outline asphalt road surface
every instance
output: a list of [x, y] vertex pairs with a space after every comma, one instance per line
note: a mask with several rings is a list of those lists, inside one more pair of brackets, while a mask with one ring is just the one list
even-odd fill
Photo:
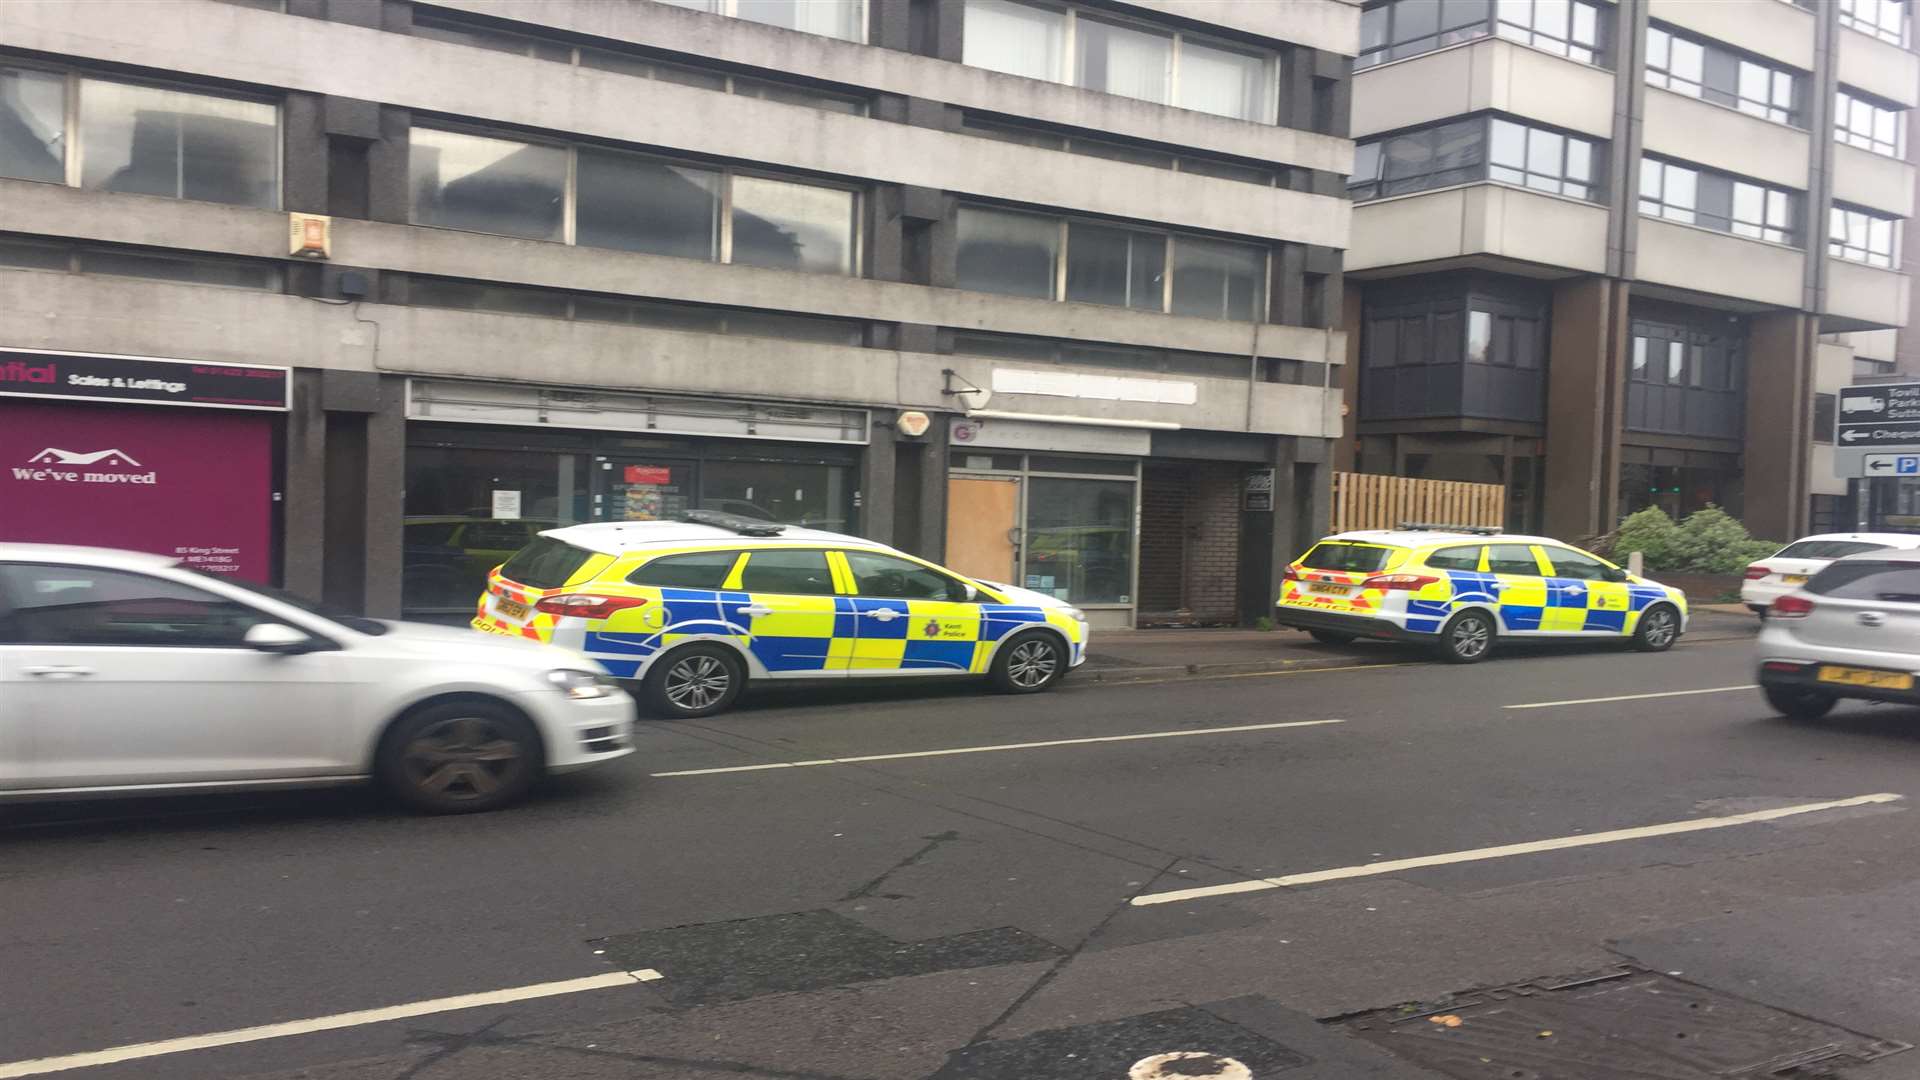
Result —
[[44, 1074], [98, 1080], [764, 1077], [815, 1080], [1036, 1080], [1139, 1076], [1317, 1078], [1762, 1076], [1799, 1062], [1798, 1076], [1920, 1076], [1920, 947], [1920, 711], [1857, 705], [1815, 725], [1771, 717], [1754, 690], [1748, 641], [1687, 643], [1665, 655], [1559, 649], [1452, 668], [1386, 649], [1360, 649], [1344, 669], [1110, 685], [1081, 682], [1033, 699], [921, 686], [769, 696], [708, 722], [643, 724], [633, 758], [553, 785], [526, 806], [489, 816], [412, 818], [356, 791], [0, 808], [0, 1077]]

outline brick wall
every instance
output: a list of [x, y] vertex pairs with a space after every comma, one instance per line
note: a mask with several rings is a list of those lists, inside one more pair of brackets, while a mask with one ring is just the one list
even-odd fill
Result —
[[1217, 623], [1237, 620], [1239, 536], [1239, 501], [1244, 467], [1228, 464], [1197, 463], [1193, 465], [1150, 467], [1143, 473], [1140, 540], [1139, 609], [1143, 616], [1180, 614], [1182, 622]]
[[1171, 614], [1182, 608], [1184, 601], [1183, 568], [1186, 530], [1185, 517], [1189, 470], [1185, 468], [1148, 468], [1143, 473], [1141, 495], [1141, 524], [1138, 611], [1150, 614]]

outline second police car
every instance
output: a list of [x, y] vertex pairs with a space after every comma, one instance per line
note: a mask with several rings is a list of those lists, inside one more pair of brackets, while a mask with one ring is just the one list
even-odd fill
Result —
[[1357, 531], [1327, 537], [1286, 568], [1274, 621], [1303, 630], [1326, 643], [1344, 643], [1360, 637], [1429, 642], [1449, 662], [1472, 663], [1484, 659], [1500, 640], [1605, 639], [1629, 641], [1644, 651], [1665, 651], [1685, 631], [1688, 615], [1683, 591], [1632, 575], [1607, 561], [1551, 539], [1486, 530], [1410, 525], [1397, 530]]
[[667, 716], [697, 717], [728, 708], [749, 681], [952, 675], [983, 676], [1007, 692], [1044, 691], [1085, 659], [1088, 633], [1084, 614], [1059, 599], [1011, 586], [975, 581], [867, 539], [694, 510], [682, 521], [583, 524], [548, 530], [492, 573], [471, 625], [478, 630], [560, 644], [594, 659], [616, 678], [639, 680], [651, 708]]

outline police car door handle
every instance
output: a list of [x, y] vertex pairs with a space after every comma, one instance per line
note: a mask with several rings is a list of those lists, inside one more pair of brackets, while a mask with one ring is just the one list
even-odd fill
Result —
[[744, 606], [738, 609], [741, 614], [752, 617], [762, 617], [771, 615], [773, 612], [771, 608], [755, 604]]
[[881, 609], [868, 609], [861, 613], [867, 616], [885, 622], [889, 622], [901, 617], [903, 613], [891, 608], [883, 608]]

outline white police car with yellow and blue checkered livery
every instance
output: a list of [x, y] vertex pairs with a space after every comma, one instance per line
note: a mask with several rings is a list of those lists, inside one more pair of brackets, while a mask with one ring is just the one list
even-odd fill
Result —
[[1044, 691], [1085, 659], [1088, 631], [1083, 613], [1056, 598], [997, 583], [976, 581], [871, 540], [695, 510], [682, 521], [583, 524], [549, 530], [492, 572], [471, 625], [481, 631], [550, 642], [587, 654], [615, 677], [639, 680], [653, 709], [679, 718], [709, 715], [730, 705], [749, 681], [964, 675], [984, 676], [1006, 692]]
[[1397, 530], [1347, 532], [1327, 537], [1286, 568], [1274, 619], [1278, 624], [1305, 630], [1323, 643], [1345, 643], [1361, 637], [1428, 642], [1451, 662], [1470, 663], [1484, 659], [1498, 642], [1529, 640], [1627, 640], [1643, 651], [1664, 651], [1685, 631], [1689, 613], [1683, 591], [1636, 576], [1597, 556], [1548, 538], [1461, 527], [1407, 525]]

